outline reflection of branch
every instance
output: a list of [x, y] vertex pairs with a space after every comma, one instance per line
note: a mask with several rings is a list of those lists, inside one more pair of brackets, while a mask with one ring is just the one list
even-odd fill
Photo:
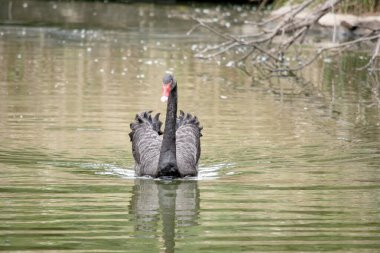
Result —
[[371, 58], [368, 63], [364, 66], [358, 69], [361, 70], [366, 69], [373, 65], [375, 61], [377, 56], [378, 56], [380, 47], [380, 34], [377, 38], [377, 42]]
[[372, 87], [371, 89], [373, 96], [374, 101], [375, 99], [374, 105], [378, 105], [377, 106], [380, 111], [380, 82], [379, 78], [378, 73], [376, 73], [372, 71], [369, 75], [370, 79], [370, 83], [372, 83]]

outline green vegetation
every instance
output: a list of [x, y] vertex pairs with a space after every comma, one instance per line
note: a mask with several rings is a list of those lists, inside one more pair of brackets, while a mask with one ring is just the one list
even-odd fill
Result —
[[[343, 0], [338, 6], [338, 12], [344, 13], [348, 13], [357, 15], [380, 11], [380, 0]], [[287, 4], [293, 5], [294, 4], [298, 4], [303, 2], [303, 0], [275, 0], [273, 3], [275, 8], [286, 5]], [[315, 5], [325, 2], [327, 0], [316, 0]]]
[[350, 13], [359, 15], [360, 14], [364, 14], [370, 12], [376, 12], [380, 10], [380, 0], [344, 0], [339, 6], [339, 11], [345, 13]]

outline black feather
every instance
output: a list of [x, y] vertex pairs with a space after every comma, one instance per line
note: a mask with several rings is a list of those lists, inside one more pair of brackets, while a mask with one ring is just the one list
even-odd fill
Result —
[[200, 136], [202, 136], [201, 131], [203, 128], [200, 124], [198, 119], [197, 116], [191, 116], [193, 115], [189, 113], [185, 113], [181, 110], [180, 109], [180, 114], [178, 118], [177, 119], [177, 129], [182, 126], [187, 125], [193, 125], [198, 129]]
[[133, 136], [137, 128], [141, 127], [142, 125], [147, 124], [156, 132], [160, 135], [162, 134], [161, 128], [162, 124], [162, 123], [159, 119], [160, 113], [157, 113], [153, 119], [151, 115], [152, 111], [146, 111], [136, 114], [135, 119], [135, 121], [130, 124], [130, 129], [133, 130], [129, 133], [130, 139], [132, 142], [133, 140]]

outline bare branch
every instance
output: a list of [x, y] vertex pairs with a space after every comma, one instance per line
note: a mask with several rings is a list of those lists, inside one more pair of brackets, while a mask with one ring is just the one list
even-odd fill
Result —
[[[187, 33], [189, 34], [199, 27], [204, 28], [221, 39], [222, 42], [212, 47], [208, 46], [200, 52], [196, 53], [196, 57], [209, 59], [227, 53], [231, 50], [237, 48], [241, 48], [240, 52], [233, 62], [243, 62], [248, 63], [247, 59], [252, 59], [249, 65], [243, 64], [245, 72], [248, 66], [255, 67], [259, 66], [270, 75], [274, 73], [292, 75], [296, 72], [310, 65], [320, 57], [324, 52], [339, 49], [345, 49], [366, 41], [377, 40], [371, 59], [363, 68], [367, 68], [375, 63], [380, 51], [380, 25], [373, 24], [367, 21], [367, 24], [370, 28], [366, 34], [361, 34], [361, 37], [355, 40], [323, 47], [319, 49], [305, 62], [293, 68], [288, 60], [292, 51], [294, 56], [294, 51], [290, 48], [295, 48], [296, 54], [300, 56], [301, 52], [293, 45], [303, 43], [307, 32], [313, 25], [317, 24], [321, 17], [334, 9], [343, 0], [325, 0], [325, 2], [317, 6], [306, 15], [302, 12], [316, 1], [312, 0], [306, 0], [301, 4], [290, 9], [283, 13], [258, 24], [257, 27], [258, 31], [254, 33], [242, 35], [233, 35], [219, 31], [199, 18], [191, 17], [197, 24]], [[269, 29], [263, 26], [271, 23], [273, 28]], [[278, 37], [284, 42], [278, 44]], [[272, 23], [276, 20], [277, 24]]]
[[286, 15], [294, 10], [299, 6], [298, 5], [290, 7], [290, 9], [284, 13], [281, 13], [274, 16], [273, 17], [263, 21], [257, 24], [259, 26], [263, 26], [273, 22], [280, 19], [284, 17], [284, 15]]
[[380, 40], [380, 34], [374, 36], [363, 38], [362, 38], [352, 41], [335, 45], [328, 46], [318, 49], [317, 52], [310, 60], [296, 68], [286, 68], [273, 70], [273, 72], [289, 71], [293, 71], [294, 72], [300, 70], [313, 63], [323, 52], [334, 49], [348, 47], [357, 44], [357, 43], [371, 40], [376, 39]]
[[201, 24], [197, 24], [191, 28], [186, 34], [188, 36], [192, 34], [194, 30], [195, 31], [200, 25]]
[[283, 43], [281, 44], [280, 49], [282, 50], [286, 50], [300, 37], [307, 31], [308, 27], [303, 27], [298, 31], [297, 31], [293, 36]]
[[215, 29], [210, 26], [207, 25], [202, 21], [201, 20], [194, 17], [191, 18], [199, 24], [199, 26], [201, 26], [207, 29], [213, 33], [224, 39], [229, 40], [229, 37], [226, 35], [219, 32]]

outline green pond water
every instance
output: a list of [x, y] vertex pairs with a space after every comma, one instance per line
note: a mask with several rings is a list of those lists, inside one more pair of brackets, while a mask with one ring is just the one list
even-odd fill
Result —
[[[1, 1], [0, 9], [0, 251], [5, 252], [380, 252], [380, 110], [379, 85], [374, 76], [355, 69], [367, 62], [361, 56], [351, 55], [318, 62], [302, 75], [312, 88], [307, 92], [298, 92], [303, 86], [292, 80], [270, 80], [257, 82], [239, 70], [227, 66], [228, 58], [217, 61], [203, 61], [192, 57], [200, 47], [216, 39], [202, 30], [186, 36], [194, 24], [181, 14], [229, 13], [229, 17], [255, 15], [246, 7], [227, 6], [223, 7], [203, 6], [37, 1]], [[134, 177], [129, 131], [129, 125], [137, 112], [148, 110], [165, 113], [165, 104], [160, 102], [162, 76], [167, 71], [173, 72], [179, 84], [179, 108], [197, 115], [203, 125], [202, 152], [198, 178], [166, 181]], [[235, 26], [243, 31], [244, 22]]]

